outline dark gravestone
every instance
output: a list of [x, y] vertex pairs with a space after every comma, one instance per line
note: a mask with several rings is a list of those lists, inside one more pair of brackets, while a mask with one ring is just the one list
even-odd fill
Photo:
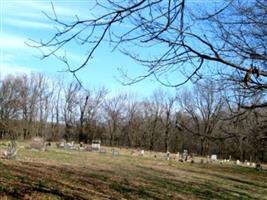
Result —
[[256, 171], [262, 171], [262, 167], [260, 163], [261, 162], [257, 162], [255, 167]]

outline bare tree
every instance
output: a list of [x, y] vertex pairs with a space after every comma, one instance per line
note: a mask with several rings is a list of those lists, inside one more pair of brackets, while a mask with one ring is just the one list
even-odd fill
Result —
[[72, 82], [66, 85], [50, 80], [42, 75], [32, 74], [33, 75], [6, 76], [0, 83], [0, 138], [26, 138], [38, 134], [48, 139], [57, 140], [63, 137], [69, 140], [83, 141], [87, 142], [93, 139], [100, 139], [104, 144], [137, 147], [159, 151], [180, 151], [187, 148], [190, 152], [198, 152], [203, 155], [214, 153], [225, 159], [230, 155], [241, 160], [257, 160], [266, 161], [266, 143], [267, 139], [266, 130], [266, 108], [245, 109], [238, 105], [249, 104], [258, 105], [265, 99], [263, 95], [257, 95], [249, 99], [239, 90], [220, 91], [222, 86], [213, 81], [199, 82], [191, 92], [180, 93], [178, 98], [180, 105], [176, 105], [176, 99], [160, 90], [156, 90], [150, 98], [140, 101], [129, 95], [120, 94], [114, 97], [108, 97], [105, 89], [84, 91], [77, 82]]
[[101, 89], [93, 91], [85, 90], [86, 91], [81, 91], [79, 95], [79, 116], [80, 114], [79, 121], [79, 140], [87, 142], [93, 139], [97, 136], [98, 137], [96, 134], [97, 124], [98, 116], [99, 114], [100, 116], [100, 106], [102, 106], [105, 97], [107, 93], [107, 91], [105, 88], [101, 88]]
[[188, 122], [180, 121], [179, 124], [186, 130], [196, 136], [199, 137], [201, 145], [201, 149], [200, 151], [201, 155], [208, 155], [210, 148], [210, 141], [222, 138], [215, 131], [220, 121], [224, 102], [220, 95], [216, 93], [217, 88], [214, 82], [210, 81], [202, 85], [197, 85], [195, 89], [193, 94], [190, 92], [184, 92], [180, 98], [180, 105], [184, 112], [190, 119], [191, 124], [188, 124]]
[[51, 128], [51, 136], [50, 134], [51, 140], [53, 140], [54, 141], [60, 138], [60, 126], [62, 111], [62, 99], [63, 93], [62, 95], [63, 85], [62, 80], [52, 80], [51, 90], [52, 96], [50, 99], [51, 113], [51, 123], [52, 121]]
[[164, 139], [164, 147], [166, 152], [170, 150], [169, 145], [170, 147], [170, 136], [171, 128], [173, 124], [174, 120], [174, 115], [175, 105], [177, 98], [166, 94], [164, 94], [164, 126], [165, 130]]
[[[62, 20], [57, 16], [56, 9], [52, 4], [53, 15], [46, 16], [58, 26], [53, 37], [46, 41], [31, 43], [32, 46], [43, 49], [44, 58], [55, 55], [67, 65], [67, 70], [74, 74], [88, 64], [99, 47], [108, 40], [112, 47], [112, 50], [117, 49], [126, 55], [135, 60], [147, 68], [147, 73], [131, 78], [122, 71], [125, 76], [124, 84], [131, 84], [152, 76], [163, 85], [177, 87], [191, 80], [195, 81], [205, 78], [205, 74], [219, 76], [230, 81], [230, 84], [238, 84], [241, 89], [249, 90], [252, 94], [256, 92], [265, 93], [266, 83], [266, 24], [266, 11], [267, 3], [263, 0], [244, 1], [238, 0], [230, 0], [218, 2], [179, 0], [157, 1], [143, 0], [120, 1], [114, 0], [96, 1], [90, 12], [102, 10], [88, 19], [80, 19], [78, 15], [75, 21], [69, 23]], [[89, 50], [84, 59], [78, 66], [72, 66], [66, 58], [58, 55], [58, 51], [71, 42], [78, 42], [78, 45], [86, 46], [85, 49]], [[173, 83], [173, 71], [179, 72], [184, 76], [184, 80], [176, 79]], [[138, 46], [142, 47], [142, 54], [139, 55], [135, 48], [128, 48]], [[258, 105], [244, 105], [248, 107], [267, 106], [265, 102]], [[149, 49], [149, 54], [143, 53], [144, 49]], [[227, 66], [227, 70], [220, 70]], [[167, 74], [170, 79], [165, 78]]]
[[120, 95], [107, 99], [106, 100], [104, 103], [105, 119], [107, 124], [107, 128], [109, 139], [109, 145], [114, 147], [115, 141], [118, 146], [118, 144], [120, 133], [121, 124], [124, 119], [123, 112], [126, 95], [122, 95], [124, 94]]
[[163, 97], [162, 92], [161, 90], [157, 90], [155, 91], [154, 91], [149, 101], [147, 101], [145, 105], [147, 122], [146, 123], [146, 128], [144, 129], [147, 129], [148, 133], [147, 137], [149, 138], [149, 150], [156, 150], [158, 146], [159, 139], [162, 134], [161, 132], [162, 128], [162, 124], [163, 104]]
[[74, 130], [77, 118], [77, 106], [79, 101], [78, 97], [78, 93], [80, 89], [81, 88], [79, 84], [74, 82], [70, 82], [72, 83], [68, 84], [64, 92], [65, 99], [64, 104], [63, 113], [65, 125], [65, 132], [64, 136], [66, 140], [72, 139], [76, 139], [77, 135], [74, 135]]
[[20, 97], [20, 90], [21, 80], [17, 77], [12, 76], [8, 76], [3, 80], [1, 81], [0, 90], [0, 129], [1, 133], [0, 138], [3, 138], [7, 136], [12, 132], [13, 132], [12, 127], [12, 121], [19, 118], [20, 105], [19, 101]]
[[[232, 155], [234, 154], [242, 161], [250, 159], [256, 160], [259, 159], [261, 153], [261, 160], [265, 160], [264, 152], [265, 152], [264, 148], [266, 144], [265, 121], [266, 116], [265, 113], [265, 108], [246, 109], [242, 108], [238, 105], [244, 104], [247, 99], [243, 94], [236, 90], [231, 96], [226, 99], [227, 106], [225, 110], [225, 114], [223, 118], [223, 125], [221, 128], [224, 133], [228, 139], [228, 145], [224, 144], [228, 149], [228, 153]], [[255, 96], [250, 103], [254, 105], [258, 104], [261, 100], [262, 96]]]

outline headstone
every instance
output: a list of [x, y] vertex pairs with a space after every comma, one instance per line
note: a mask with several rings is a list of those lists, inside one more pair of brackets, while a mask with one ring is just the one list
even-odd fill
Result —
[[240, 165], [240, 161], [238, 159], [236, 162], [237, 165]]
[[258, 163], [257, 161], [256, 165], [256, 169], [255, 167], [256, 171], [261, 171], [262, 169], [262, 167], [259, 161]]
[[67, 143], [66, 146], [68, 149], [75, 150], [76, 148], [73, 140], [71, 143]]
[[186, 149], [183, 150], [182, 159], [186, 162], [188, 158], [188, 150]]
[[101, 141], [99, 140], [92, 140], [92, 150], [95, 151], [99, 151], [100, 149]]
[[79, 145], [79, 149], [80, 151], [84, 151], [85, 149], [85, 147], [83, 143], [81, 142]]
[[101, 148], [99, 152], [101, 154], [106, 154], [107, 152], [105, 148]]
[[140, 153], [141, 156], [144, 156], [144, 152], [145, 154], [144, 150], [141, 150]]
[[211, 154], [211, 160], [213, 161], [217, 161], [217, 155], [213, 154], [212, 156]]
[[170, 160], [170, 152], [168, 150], [166, 153], [166, 159], [169, 160]]
[[206, 158], [206, 163], [210, 163], [210, 159], [211, 161], [209, 154]]
[[66, 143], [65, 140], [60, 141], [62, 142], [57, 142], [56, 144], [57, 148], [65, 148]]
[[86, 145], [85, 148], [86, 151], [92, 151], [92, 146], [90, 145]]
[[85, 149], [85, 147], [79, 147], [79, 148], [80, 151], [84, 151]]
[[183, 152], [183, 157], [184, 159], [187, 158], [188, 154], [188, 150], [186, 149], [184, 149]]
[[112, 155], [115, 156], [119, 156], [120, 155], [119, 151], [118, 151], [113, 148], [112, 151]]
[[46, 146], [43, 138], [39, 137], [33, 137], [31, 140], [30, 146], [33, 150], [44, 151], [46, 150]]

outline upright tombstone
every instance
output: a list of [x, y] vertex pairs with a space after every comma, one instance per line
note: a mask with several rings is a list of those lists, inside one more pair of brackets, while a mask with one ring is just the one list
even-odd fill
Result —
[[180, 153], [178, 152], [177, 151], [176, 158], [178, 162], [180, 158]]
[[211, 154], [211, 160], [213, 161], [217, 161], [217, 155], [213, 154], [212, 156]]
[[104, 148], [101, 148], [99, 152], [101, 154], [106, 154], [107, 152], [108, 151]]
[[45, 151], [46, 149], [46, 147], [44, 139], [40, 137], [33, 137], [31, 140], [31, 141], [30, 145], [31, 149], [41, 151]]
[[111, 152], [112, 150], [112, 156], [119, 156], [120, 155], [119, 151], [115, 150], [117, 149], [112, 148]]
[[166, 153], [166, 160], [168, 160], [169, 162], [170, 158], [170, 152], [168, 150]]
[[228, 158], [229, 162], [231, 162], [232, 158], [230, 154], [229, 156], [229, 160]]
[[79, 145], [79, 149], [80, 151], [84, 151], [85, 149], [85, 147], [83, 143], [81, 142]]
[[262, 169], [261, 163], [258, 161], [257, 161], [255, 169], [257, 170], [255, 171], [261, 171]]
[[61, 141], [56, 143], [56, 147], [59, 148], [65, 148], [66, 142], [67, 141], [63, 140]]
[[92, 151], [92, 145], [86, 145], [85, 148], [86, 151]]
[[211, 161], [210, 156], [208, 154], [206, 158], [206, 163], [210, 163]]
[[67, 148], [72, 150], [76, 150], [75, 144], [73, 140], [71, 143], [67, 143], [66, 146]]
[[186, 161], [187, 161], [188, 157], [188, 150], [186, 149], [183, 150], [183, 154], [182, 157], [183, 155], [183, 160]]
[[101, 141], [99, 140], [92, 140], [92, 150], [95, 151], [99, 151], [100, 149]]

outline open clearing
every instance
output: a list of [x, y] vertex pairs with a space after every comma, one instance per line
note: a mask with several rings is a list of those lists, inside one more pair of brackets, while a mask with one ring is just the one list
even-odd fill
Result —
[[251, 168], [247, 168], [234, 165], [178, 163], [176, 160], [166, 161], [162, 156], [152, 157], [131, 156], [130, 151], [124, 150], [120, 150], [121, 156], [112, 156], [111, 150], [107, 148], [107, 154], [100, 154], [96, 152], [83, 152], [60, 149], [52, 148], [45, 152], [38, 152], [23, 148], [19, 150], [15, 160], [6, 160], [0, 159], [0, 199], [108, 199], [189, 199], [267, 199], [267, 171], [257, 172]]

